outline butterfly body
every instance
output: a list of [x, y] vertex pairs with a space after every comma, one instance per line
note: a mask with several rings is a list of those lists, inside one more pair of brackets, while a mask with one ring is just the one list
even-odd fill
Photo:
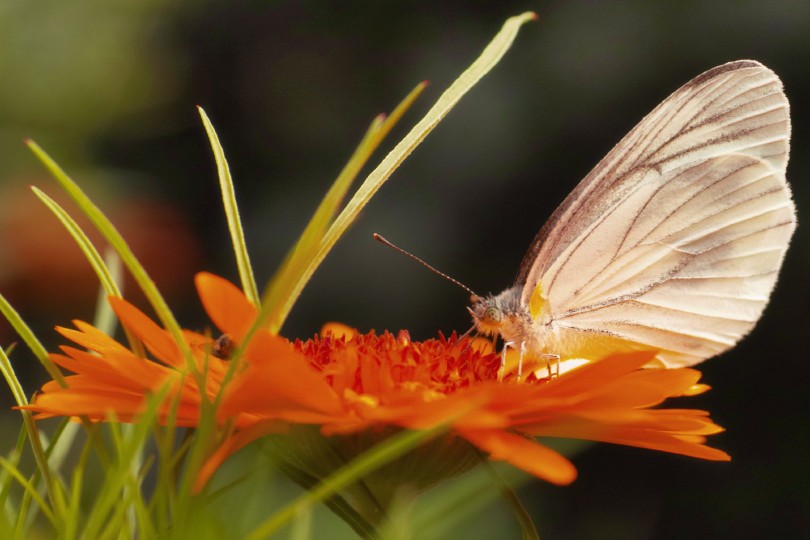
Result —
[[474, 299], [470, 312], [479, 333], [498, 336], [527, 357], [549, 356], [594, 359], [618, 350], [657, 349], [659, 362], [670, 367], [691, 365], [729, 349], [754, 327], [768, 301], [796, 222], [790, 190], [785, 179], [790, 129], [788, 104], [777, 76], [757, 62], [745, 60], [719, 66], [686, 83], [639, 123], [578, 185], [538, 233], [522, 263], [514, 286], [498, 295]]
[[552, 312], [546, 299], [542, 299], [539, 311], [533, 311], [530, 306], [521, 302], [521, 287], [515, 286], [497, 295], [489, 295], [485, 297], [474, 297], [469, 311], [472, 316], [477, 333], [486, 336], [501, 336], [507, 348], [513, 348], [519, 351], [521, 363], [531, 361], [539, 361], [544, 367], [549, 359], [566, 360], [574, 358], [594, 358], [613, 352], [640, 349], [640, 346], [614, 339], [609, 334], [596, 331], [576, 335], [569, 332], [552, 318]]

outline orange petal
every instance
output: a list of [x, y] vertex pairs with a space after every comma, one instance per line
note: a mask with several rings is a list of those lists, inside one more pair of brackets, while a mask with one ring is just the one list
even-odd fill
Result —
[[280, 411], [297, 411], [330, 415], [344, 415], [341, 401], [332, 389], [304, 356], [294, 350], [286, 340], [263, 331], [254, 335], [244, 359], [245, 369], [229, 384], [219, 412], [227, 416], [242, 412], [277, 417]]
[[651, 433], [647, 430], [639, 430], [631, 428], [625, 428], [620, 430], [612, 431], [601, 438], [594, 440], [667, 452], [714, 461], [730, 461], [731, 457], [725, 452], [703, 445], [703, 437], [696, 439], [687, 437], [683, 439], [663, 433]]
[[110, 351], [128, 351], [125, 347], [109, 336], [91, 325], [79, 320], [74, 320], [73, 322], [79, 330], [75, 330], [62, 327], [56, 327], [56, 331], [66, 338], [83, 347], [100, 353], [104, 353]]
[[325, 336], [328, 332], [333, 337], [338, 339], [343, 338], [347, 340], [351, 339], [357, 332], [355, 329], [342, 323], [331, 322], [323, 325], [320, 332], [320, 336]]
[[68, 416], [87, 416], [93, 419], [105, 420], [112, 411], [120, 418], [133, 416], [144, 409], [144, 394], [131, 393], [118, 390], [75, 391], [68, 389], [54, 393], [42, 393], [37, 395], [35, 402], [24, 408], [50, 414]]
[[729, 455], [722, 451], [703, 445], [705, 440], [702, 436], [697, 438], [676, 433], [670, 433], [646, 427], [626, 426], [611, 426], [599, 423], [587, 422], [572, 422], [541, 426], [530, 432], [534, 435], [590, 440], [611, 443], [663, 451], [716, 461], [727, 461], [731, 459]]
[[359, 417], [378, 424], [393, 424], [410, 429], [429, 429], [445, 422], [452, 422], [457, 428], [473, 430], [496, 429], [508, 426], [509, 418], [497, 411], [488, 409], [484, 404], [492, 397], [485, 387], [454, 395], [449, 398], [426, 401], [422, 395], [417, 393], [400, 396], [381, 406], [364, 406], [362, 401], [353, 403], [353, 412]]
[[285, 429], [285, 425], [278, 422], [270, 421], [255, 424], [248, 428], [240, 431], [226, 438], [218, 448], [208, 457], [198, 473], [194, 486], [194, 491], [198, 492], [202, 489], [219, 466], [231, 455], [255, 440], [264, 436], [274, 433], [282, 433]]
[[505, 461], [537, 477], [559, 485], [568, 485], [576, 479], [577, 471], [571, 462], [556, 452], [532, 440], [520, 435], [499, 430], [472, 430], [459, 432], [462, 436], [476, 446], [488, 453], [492, 459]]
[[686, 368], [674, 369], [660, 369], [654, 368], [634, 371], [594, 389], [592, 393], [593, 397], [583, 401], [582, 406], [595, 409], [652, 407], [671, 397], [680, 396], [698, 381], [701, 375], [698, 371]]
[[706, 384], [699, 383], [694, 385], [683, 392], [682, 396], [694, 396], [702, 394], [710, 390], [712, 387]]
[[154, 389], [160, 386], [167, 378], [179, 374], [172, 369], [154, 362], [136, 357], [127, 351], [119, 353], [107, 353], [103, 358], [71, 347], [63, 346], [62, 350], [70, 356], [56, 355], [49, 356], [55, 363], [75, 373], [84, 375], [104, 383], [113, 388], [117, 387], [139, 391], [143, 394], [144, 389]]
[[241, 290], [228, 281], [218, 276], [205, 272], [200, 272], [195, 277], [195, 283], [205, 310], [214, 324], [224, 333], [228, 334], [239, 343], [255, 320], [257, 315], [257, 308], [249, 302]]
[[635, 352], [614, 354], [597, 361], [592, 362], [564, 373], [560, 377], [553, 379], [545, 387], [545, 396], [550, 397], [559, 395], [566, 396], [571, 396], [579, 394], [593, 395], [593, 390], [602, 386], [605, 382], [614, 380], [622, 375], [635, 371], [650, 361], [655, 357], [656, 351], [639, 351]]
[[177, 344], [170, 335], [134, 306], [122, 299], [115, 297], [109, 297], [110, 305], [123, 325], [137, 338], [144, 343], [151, 353], [158, 359], [166, 364], [179, 368], [185, 366], [185, 361]]
[[144, 389], [144, 383], [122, 374], [113, 368], [105, 358], [95, 356], [91, 354], [71, 347], [63, 346], [62, 350], [70, 356], [54, 354], [49, 355], [52, 361], [58, 365], [70, 371], [104, 383], [114, 388], [123, 388], [135, 391]]

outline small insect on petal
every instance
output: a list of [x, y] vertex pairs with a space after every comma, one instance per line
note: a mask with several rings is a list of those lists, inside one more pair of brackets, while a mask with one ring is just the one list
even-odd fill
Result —
[[218, 338], [216, 339], [212, 345], [212, 355], [219, 359], [226, 360], [230, 359], [237, 346], [236, 342], [231, 337], [229, 334], [223, 334]]

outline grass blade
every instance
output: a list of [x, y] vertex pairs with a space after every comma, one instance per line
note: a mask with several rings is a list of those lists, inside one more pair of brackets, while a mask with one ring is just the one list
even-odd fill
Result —
[[350, 187], [362, 168], [383, 140], [421, 93], [427, 85], [424, 81], [416, 86], [386, 119], [381, 115], [375, 118], [355, 151], [322, 201], [297, 242], [291, 250], [265, 290], [262, 303], [270, 318], [267, 324], [271, 332], [275, 333], [279, 331], [291, 308], [290, 294], [295, 291], [301, 276], [317, 255], [326, 232], [333, 221]]
[[270, 326], [271, 330], [278, 330], [314, 272], [335, 244], [357, 217], [363, 208], [380, 187], [469, 90], [498, 63], [514, 41], [521, 26], [527, 22], [536, 18], [534, 14], [528, 12], [508, 19], [501, 30], [473, 63], [450, 86], [427, 113], [368, 176], [325, 234], [318, 250], [288, 292], [278, 309], [273, 308], [274, 323]]
[[215, 130], [203, 108], [198, 106], [198, 110], [206, 131], [216, 162], [225, 213], [232, 241], [234, 252], [243, 290], [248, 299], [255, 305], [259, 306], [259, 295], [250, 261], [243, 229], [236, 200], [234, 186], [225, 154]]
[[138, 284], [166, 330], [169, 331], [186, 358], [193, 373], [195, 368], [187, 342], [183, 339], [180, 327], [173, 314], [151, 278], [137, 259], [126, 241], [112, 223], [86, 195], [81, 189], [58, 165], [46, 152], [33, 141], [29, 140], [25, 142], [29, 147], [50, 172], [61, 186], [117, 253]]
[[47, 351], [30, 328], [23, 320], [19, 314], [4, 297], [0, 293], [0, 312], [9, 322], [14, 330], [23, 340], [48, 373], [60, 386], [65, 387], [64, 377], [59, 369], [50, 359]]
[[247, 536], [247, 540], [259, 540], [268, 537], [290, 522], [301, 512], [305, 511], [355, 482], [360, 478], [444, 432], [448, 429], [448, 425], [443, 424], [432, 429], [419, 431], [404, 431], [385, 440], [360, 456], [327, 478], [320, 484], [297, 498], [263, 522]]
[[113, 277], [107, 268], [100, 254], [86, 235], [72, 218], [67, 213], [62, 207], [46, 194], [35, 186], [30, 187], [34, 193], [57, 218], [72, 237], [85, 256], [98, 277], [107, 294], [110, 295], [121, 297], [121, 293]]

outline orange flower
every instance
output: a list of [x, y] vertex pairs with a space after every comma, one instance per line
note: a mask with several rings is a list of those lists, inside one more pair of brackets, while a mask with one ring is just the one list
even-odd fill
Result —
[[[220, 391], [230, 363], [212, 354], [212, 340], [209, 336], [186, 330], [183, 334], [197, 372], [205, 374], [205, 391], [200, 393], [197, 378], [188, 371], [188, 364], [179, 346], [168, 333], [136, 308], [122, 299], [111, 297], [109, 301], [121, 324], [143, 343], [156, 361], [143, 358], [92, 326], [81, 321], [73, 321], [78, 330], [57, 327], [59, 333], [91, 352], [68, 346], [60, 347], [65, 354], [50, 354], [52, 362], [76, 374], [66, 378], [67, 388], [62, 388], [54, 380], [45, 384], [33, 403], [25, 408], [38, 412], [37, 419], [55, 416], [83, 416], [96, 421], [108, 420], [111, 412], [120, 421], [132, 421], [146, 409], [146, 397], [167, 389], [168, 393], [159, 415], [160, 421], [166, 421], [175, 400], [178, 406], [176, 424], [180, 426], [195, 426], [199, 420], [201, 400], [214, 401]], [[321, 376], [314, 371], [305, 359], [291, 348], [287, 340], [264, 332], [257, 334], [245, 353], [245, 357], [266, 364], [268, 379], [265, 388], [275, 407], [273, 414], [262, 417], [263, 422], [271, 418], [292, 423], [316, 423], [330, 419], [341, 412], [340, 404]], [[239, 343], [256, 317], [257, 311], [231, 283], [210, 274], [202, 273], [197, 276], [196, 283], [202, 300], [211, 318], [223, 332]], [[247, 427], [258, 420], [238, 413], [235, 417], [237, 428]]]
[[[406, 332], [340, 336], [331, 331], [307, 341], [291, 343], [266, 331], [256, 332], [246, 347], [242, 341], [258, 313], [241, 292], [224, 279], [203, 272], [195, 279], [204, 306], [214, 324], [244, 350], [232, 380], [222, 388], [229, 362], [210, 354], [211, 338], [189, 331], [184, 334], [197, 369], [206, 375], [204, 397], [212, 401], [223, 391], [216, 418], [223, 424], [232, 421], [232, 430], [204, 467], [199, 480], [203, 483], [227, 456], [257, 438], [302, 424], [318, 426], [323, 435], [333, 437], [390, 432], [390, 428], [424, 429], [450, 422], [450, 440], [465, 440], [494, 458], [508, 462], [551, 483], [566, 484], [574, 480], [577, 471], [567, 459], [531, 438], [537, 436], [585, 439], [659, 450], [712, 460], [729, 460], [728, 454], [704, 445], [706, 436], [723, 431], [701, 410], [653, 408], [668, 398], [693, 394], [708, 388], [697, 384], [700, 374], [695, 369], [641, 369], [654, 358], [654, 351], [613, 355], [549, 379], [541, 377], [542, 369], [518, 380], [513, 374], [499, 380], [500, 355], [484, 352], [452, 337], [412, 342]], [[199, 418], [201, 398], [195, 377], [187, 373], [186, 361], [169, 334], [124, 300], [110, 300], [123, 325], [144, 343], [157, 362], [142, 358], [89, 325], [76, 321], [77, 330], [59, 329], [62, 334], [93, 353], [63, 346], [64, 355], [52, 355], [53, 361], [77, 374], [67, 378], [68, 389], [48, 382], [29, 409], [39, 412], [38, 418], [60, 415], [106, 420], [112, 411], [119, 420], [130, 421], [143, 411], [145, 396], [167, 387], [179, 404], [178, 424], [192, 427]], [[159, 417], [166, 420], [168, 404]]]

